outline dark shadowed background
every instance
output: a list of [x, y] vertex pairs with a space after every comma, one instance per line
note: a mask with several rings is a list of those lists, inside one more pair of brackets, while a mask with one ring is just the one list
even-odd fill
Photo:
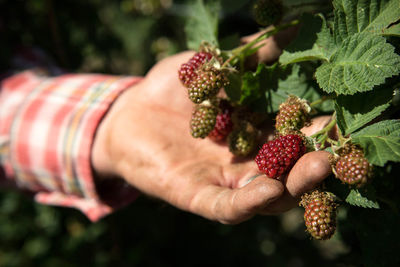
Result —
[[[296, 208], [280, 216], [258, 217], [236, 226], [222, 225], [176, 209], [164, 203], [143, 196], [129, 206], [109, 216], [97, 223], [92, 223], [77, 210], [36, 204], [27, 196], [15, 191], [2, 189], [0, 193], [0, 266], [213, 266], [286, 266], [290, 267], [313, 266], [382, 266], [374, 255], [387, 258], [388, 266], [399, 259], [397, 251], [399, 244], [398, 216], [384, 211], [376, 211], [354, 208], [341, 209], [339, 213], [339, 230], [332, 240], [321, 242], [311, 240], [304, 230], [302, 208]], [[43, 49], [63, 70], [77, 72], [96, 72], [116, 74], [143, 75], [154, 63], [163, 58], [186, 48], [184, 24], [188, 0], [90, 0], [82, 1], [74, 0], [54, 1], [50, 0], [10, 1], [0, 0], [0, 65], [2, 70], [9, 68], [9, 61], [12, 54], [23, 47], [34, 47]], [[256, 32], [259, 28], [252, 18], [249, 9], [250, 1], [223, 1], [219, 30], [221, 48], [230, 48], [238, 44], [239, 36]], [[394, 177], [387, 177], [389, 188], [396, 188], [399, 183]], [[367, 217], [368, 225], [364, 223]]]

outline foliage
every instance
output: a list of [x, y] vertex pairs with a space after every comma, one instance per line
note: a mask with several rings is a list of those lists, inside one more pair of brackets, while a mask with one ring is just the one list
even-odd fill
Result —
[[[220, 225], [186, 213], [145, 197], [97, 223], [91, 223], [81, 214], [74, 210], [38, 205], [24, 195], [7, 190], [0, 192], [0, 266], [206, 266], [210, 265], [251, 266], [340, 266], [395, 266], [400, 264], [398, 251], [400, 195], [398, 191], [399, 186], [400, 136], [399, 106], [396, 102], [400, 81], [399, 37], [400, 33], [400, 3], [395, 0], [333, 0], [331, 5], [310, 0], [285, 0], [287, 18], [297, 16], [301, 22], [298, 36], [285, 50], [275, 65], [259, 64], [255, 70], [242, 69], [230, 76], [231, 84], [225, 89], [231, 99], [254, 110], [275, 114], [288, 95], [296, 95], [311, 102], [314, 114], [334, 114], [344, 142], [349, 139], [362, 147], [369, 161], [377, 167], [371, 184], [364, 188], [358, 189], [345, 186], [332, 176], [326, 179], [324, 186], [337, 195], [341, 201], [338, 232], [332, 240], [320, 243], [310, 240], [303, 229], [301, 209], [295, 209], [277, 217], [257, 217], [238, 226]], [[239, 44], [239, 36], [257, 31], [260, 27], [248, 16], [252, 1], [208, 1], [204, 0], [158, 1], [123, 0], [117, 1], [69, 1], [67, 6], [63, 1], [0, 1], [0, 32], [5, 37], [0, 45], [1, 70], [9, 68], [9, 57], [18, 45], [41, 47], [54, 58], [56, 63], [67, 70], [142, 75], [159, 59], [186, 48], [197, 49], [199, 44], [205, 40], [217, 46], [229, 57]], [[239, 52], [235, 66], [240, 66], [245, 57], [257, 51], [257, 46]], [[316, 139], [326, 141], [324, 149], [333, 153], [334, 146], [328, 147], [327, 132], [322, 132]], [[7, 25], [7, 32], [1, 25]]]
[[[341, 197], [342, 204], [360, 208], [381, 209], [383, 213], [393, 213], [393, 218], [397, 218], [399, 202], [395, 200], [396, 197], [376, 189], [392, 175], [400, 161], [400, 125], [398, 105], [394, 104], [394, 97], [398, 92], [400, 68], [399, 42], [400, 2], [393, 0], [332, 0], [332, 10], [325, 12], [315, 9], [313, 13], [304, 13], [300, 18], [300, 29], [297, 37], [283, 52], [279, 59], [279, 63], [269, 66], [260, 63], [255, 70], [246, 70], [243, 66], [243, 58], [257, 51], [259, 42], [297, 22], [282, 23], [259, 38], [253, 43], [224, 52], [230, 67], [236, 69], [234, 84], [224, 89], [233, 102], [248, 106], [254, 110], [267, 112], [273, 116], [278, 110], [280, 104], [291, 94], [309, 101], [314, 109], [313, 116], [325, 113], [332, 114], [332, 121], [323, 129], [312, 136], [313, 142], [318, 144], [319, 148], [331, 152], [333, 158], [340, 156], [341, 151], [350, 143], [360, 146], [369, 163], [375, 165], [376, 172], [373, 183], [361, 188], [355, 188], [343, 185], [332, 185], [328, 179], [323, 186], [324, 190], [332, 191]], [[371, 251], [372, 241], [365, 237], [361, 239], [365, 251]], [[329, 133], [336, 124], [339, 129], [339, 139], [332, 139]], [[316, 106], [328, 100], [332, 102], [324, 108]], [[391, 259], [380, 263], [392, 265]], [[361, 222], [368, 226], [368, 218]], [[373, 266], [371, 262], [365, 261], [364, 264]], [[393, 262], [398, 262], [398, 258], [394, 257]], [[382, 223], [382, 228], [375, 231], [385, 230]]]

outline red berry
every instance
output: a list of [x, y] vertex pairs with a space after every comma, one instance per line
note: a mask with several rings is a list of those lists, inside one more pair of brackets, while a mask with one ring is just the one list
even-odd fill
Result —
[[225, 100], [221, 100], [219, 105], [220, 111], [217, 116], [216, 119], [216, 123], [214, 128], [210, 133], [208, 136], [210, 138], [214, 141], [221, 141], [225, 139], [229, 134], [232, 131], [233, 127], [232, 116], [233, 108], [229, 103], [229, 102]]
[[351, 145], [344, 148], [339, 154], [339, 158], [334, 166], [334, 170], [336, 177], [344, 183], [361, 187], [368, 183], [372, 176], [373, 171], [373, 167], [364, 156], [363, 150], [353, 145]]
[[277, 178], [282, 175], [289, 171], [295, 163], [306, 151], [306, 147], [304, 143], [303, 139], [300, 135], [294, 134], [288, 134], [286, 135], [278, 136], [277, 138], [266, 143], [263, 146], [259, 151], [255, 159], [256, 162], [260, 171], [264, 173], [271, 178]]
[[311, 235], [314, 238], [318, 240], [326, 240], [331, 238], [335, 232], [336, 228], [336, 217], [337, 205], [332, 194], [327, 192], [321, 192], [317, 190], [309, 194], [303, 194], [301, 203], [299, 204], [305, 208], [304, 219], [307, 230]]
[[181, 66], [178, 72], [179, 78], [183, 84], [187, 87], [188, 87], [190, 83], [196, 75], [196, 70], [200, 68], [204, 63], [210, 60], [214, 56], [210, 53], [206, 52], [198, 52], [187, 62], [181, 65]]

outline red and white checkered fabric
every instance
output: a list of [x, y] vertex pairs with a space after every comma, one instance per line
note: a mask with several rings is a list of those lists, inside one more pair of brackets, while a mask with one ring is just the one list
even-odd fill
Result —
[[131, 187], [124, 186], [120, 192], [116, 192], [116, 197], [122, 201], [110, 201], [116, 204], [110, 204], [99, 197], [92, 173], [90, 155], [96, 128], [112, 103], [122, 91], [139, 82], [142, 78], [93, 74], [65, 74], [53, 77], [47, 77], [31, 70], [11, 76], [0, 81], [0, 163], [5, 173], [7, 179], [12, 179], [19, 188], [34, 192], [36, 201], [46, 204], [66, 206], [77, 208], [87, 215], [90, 220], [95, 221], [110, 213], [116, 208], [133, 200], [137, 196], [137, 192]]

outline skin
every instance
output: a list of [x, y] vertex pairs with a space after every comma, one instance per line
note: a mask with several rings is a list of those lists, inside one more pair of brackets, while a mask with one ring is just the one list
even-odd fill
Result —
[[[142, 81], [124, 92], [115, 102], [99, 126], [92, 149], [92, 163], [98, 179], [123, 179], [146, 195], [160, 199], [180, 209], [226, 224], [236, 224], [249, 219], [258, 214], [265, 215], [282, 213], [296, 206], [302, 194], [314, 188], [331, 173], [328, 157], [329, 153], [321, 151], [308, 153], [301, 157], [289, 173], [277, 180], [261, 175], [249, 182], [249, 178], [259, 173], [257, 166], [253, 159], [238, 160], [229, 151], [228, 146], [215, 143], [209, 139], [195, 139], [190, 135], [189, 122], [194, 104], [188, 99], [187, 91], [178, 79], [177, 71], [182, 63], [186, 62], [195, 53], [188, 51], [167, 58], [159, 62], [150, 70]], [[260, 52], [259, 57], [270, 60], [277, 57], [281, 51], [277, 41], [270, 38]], [[308, 135], [320, 130], [329, 121], [330, 117], [319, 117], [310, 126], [301, 130]]]

